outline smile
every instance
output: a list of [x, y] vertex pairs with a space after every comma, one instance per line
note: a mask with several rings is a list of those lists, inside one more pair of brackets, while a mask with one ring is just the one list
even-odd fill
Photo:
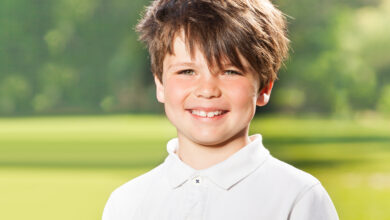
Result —
[[200, 110], [190, 110], [191, 114], [201, 117], [206, 118], [211, 118], [225, 114], [227, 111], [218, 110], [216, 111], [212, 111], [208, 112]]

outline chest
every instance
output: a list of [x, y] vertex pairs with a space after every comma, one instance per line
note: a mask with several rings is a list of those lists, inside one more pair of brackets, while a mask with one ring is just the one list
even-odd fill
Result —
[[176, 189], [171, 190], [151, 189], [135, 211], [134, 219], [150, 219], [173, 220], [182, 220], [186, 219], [190, 220], [194, 219], [199, 220], [216, 220], [214, 219], [234, 220], [238, 219], [255, 220], [264, 219], [283, 220], [287, 219], [290, 210], [293, 203], [293, 200], [275, 187], [270, 187], [258, 185], [254, 186], [249, 183], [244, 183], [229, 190], [222, 189], [204, 180], [194, 180], [185, 183], [184, 185]]

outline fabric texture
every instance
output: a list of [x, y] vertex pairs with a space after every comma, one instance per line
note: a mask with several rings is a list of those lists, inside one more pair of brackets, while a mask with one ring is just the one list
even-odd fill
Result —
[[147, 220], [151, 219], [168, 220], [217, 220], [221, 219], [228, 220], [235, 220], [239, 219], [254, 220], [339, 220], [337, 212], [327, 192], [318, 180], [311, 175], [273, 157], [263, 145], [261, 135], [257, 134], [252, 142], [222, 162], [203, 170], [195, 170], [180, 160], [176, 153], [178, 146], [178, 142], [176, 138], [169, 141], [167, 145], [168, 155], [163, 163], [152, 170], [132, 180], [121, 186], [112, 193], [104, 209], [103, 220]]

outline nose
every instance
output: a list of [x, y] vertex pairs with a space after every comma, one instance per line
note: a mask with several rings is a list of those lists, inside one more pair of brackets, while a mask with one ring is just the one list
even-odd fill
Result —
[[211, 74], [207, 75], [205, 75], [200, 78], [197, 83], [198, 84], [196, 89], [195, 92], [196, 97], [209, 99], [212, 98], [217, 98], [221, 96], [221, 92], [219, 83], [218, 78], [219, 77]]

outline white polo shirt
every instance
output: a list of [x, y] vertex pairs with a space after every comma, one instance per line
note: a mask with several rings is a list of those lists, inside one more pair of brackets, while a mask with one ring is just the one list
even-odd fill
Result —
[[152, 170], [132, 180], [121, 186], [112, 193], [104, 209], [103, 220], [218, 220], [337, 220], [338, 218], [335, 208], [327, 192], [316, 178], [271, 156], [268, 151], [262, 144], [262, 139], [260, 135], [255, 135], [255, 140], [222, 162], [204, 170], [196, 170], [181, 161], [175, 153], [178, 147], [178, 139], [173, 139], [167, 143], [168, 155], [164, 162]]

